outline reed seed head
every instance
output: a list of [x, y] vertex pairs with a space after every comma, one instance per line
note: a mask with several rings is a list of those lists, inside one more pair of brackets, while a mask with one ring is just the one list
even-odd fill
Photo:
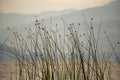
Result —
[[93, 29], [93, 27], [90, 28]]
[[93, 20], [93, 18], [90, 19]]
[[120, 42], [117, 42], [117, 44], [120, 44]]

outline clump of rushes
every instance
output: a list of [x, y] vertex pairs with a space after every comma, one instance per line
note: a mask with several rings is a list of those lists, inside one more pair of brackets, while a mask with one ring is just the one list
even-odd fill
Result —
[[[64, 28], [68, 27], [68, 32], [69, 30], [70, 34], [66, 33], [66, 29], [64, 29], [64, 34], [62, 37], [57, 30], [57, 25], [59, 24], [56, 24], [56, 30], [48, 29], [44, 24], [44, 20], [40, 23], [38, 19], [36, 17], [35, 24], [35, 28], [36, 28], [34, 32], [32, 32], [32, 29], [25, 29], [28, 34], [28, 38], [24, 38], [17, 33], [8, 28], [8, 30], [12, 32], [15, 37], [15, 39], [14, 46], [16, 50], [14, 51], [11, 50], [11, 51], [16, 58], [16, 61], [18, 66], [16, 74], [16, 80], [106, 80], [104, 79], [109, 80], [110, 76], [108, 72], [110, 71], [109, 67], [109, 63], [111, 62], [106, 61], [105, 57], [105, 53], [101, 52], [98, 45], [99, 41], [100, 29], [100, 27], [96, 39], [93, 28], [92, 23], [88, 24], [90, 23], [85, 19], [84, 23], [88, 25], [84, 27], [89, 30], [86, 30], [83, 34], [86, 38], [85, 37], [86, 41], [81, 41], [82, 36], [81, 35], [81, 34], [78, 34], [76, 28], [75, 29], [75, 24], [73, 23], [69, 25], [65, 24], [65, 22], [63, 18], [62, 18], [64, 26]], [[81, 26], [79, 22], [78, 24], [80, 26]], [[90, 19], [93, 21], [93, 18]], [[116, 43], [119, 44], [119, 42]], [[113, 50], [115, 49], [114, 47]], [[114, 50], [113, 53], [115, 52]]]

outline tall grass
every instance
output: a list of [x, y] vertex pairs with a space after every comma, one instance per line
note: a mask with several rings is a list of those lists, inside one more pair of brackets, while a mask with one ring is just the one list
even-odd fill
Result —
[[[15, 40], [15, 42], [11, 44], [15, 47], [15, 51], [10, 50], [16, 58], [16, 66], [17, 70], [13, 80], [110, 80], [110, 73], [109, 75], [110, 69], [110, 63], [106, 58], [106, 53], [103, 52], [105, 51], [100, 50], [99, 45], [101, 27], [101, 23], [97, 34], [94, 33], [93, 19], [92, 17], [89, 23], [85, 18], [84, 24], [85, 22], [86, 32], [82, 34], [79, 34], [79, 30], [81, 26], [79, 22], [77, 28], [74, 24], [74, 23], [67, 25], [64, 20], [65, 19], [62, 19], [64, 24], [64, 34], [60, 35], [57, 29], [57, 23], [56, 25], [56, 29], [54, 30], [47, 28], [42, 22], [40, 23], [36, 18], [35, 25], [35, 31], [31, 30], [33, 29], [27, 28], [25, 29], [28, 35], [26, 38], [16, 32], [15, 32], [8, 28], [8, 30], [12, 32], [14, 36]], [[115, 53], [114, 49], [112, 46], [113, 51], [110, 53], [108, 52], [107, 54], [110, 58], [111, 54]], [[85, 38], [85, 41], [82, 41], [81, 38]], [[111, 42], [108, 37], [106, 38]], [[106, 32], [105, 35], [107, 36]]]

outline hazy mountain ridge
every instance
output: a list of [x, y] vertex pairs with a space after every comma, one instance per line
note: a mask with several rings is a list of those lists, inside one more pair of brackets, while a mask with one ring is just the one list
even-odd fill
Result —
[[[94, 17], [100, 19], [106, 19], [110, 20], [108, 19], [114, 19], [112, 18], [119, 19], [120, 21], [119, 15], [120, 17], [120, 1], [118, 0], [116, 1], [114, 1], [106, 5], [99, 7], [95, 7], [82, 10], [66, 9], [67, 10], [55, 11], [49, 11], [43, 12], [39, 14], [36, 15], [38, 15], [38, 19], [43, 19], [53, 17], [59, 16], [68, 17], [76, 17], [76, 16], [78, 17], [82, 15], [83, 14], [88, 17]], [[22, 24], [28, 24], [34, 21], [35, 17], [33, 17], [37, 14], [25, 14], [9, 13], [0, 13], [0, 26], [8, 27], [9, 26], [16, 26], [16, 25], [18, 26]]]
[[[6, 27], [7, 25], [7, 27], [12, 26], [18, 26], [22, 24], [28, 24], [34, 21], [35, 17], [36, 14], [24, 14], [10, 13], [0, 13], [0, 26], [2, 26]], [[39, 14], [37, 14], [38, 16], [38, 18], [42, 19], [47, 18], [51, 16], [56, 16], [66, 14], [68, 14], [77, 10], [72, 9], [66, 9], [68, 10], [54, 11], [49, 11], [43, 12]]]
[[[50, 24], [50, 17], [52, 17], [52, 24], [53, 28], [58, 22], [59, 26], [58, 24], [58, 29], [61, 30], [63, 29], [63, 23], [61, 19], [62, 16], [67, 23], [68, 24], [72, 23], [72, 22], [76, 24], [77, 25], [78, 23], [82, 23], [84, 20], [82, 15], [86, 15], [85, 16], [89, 21], [91, 17], [94, 18], [94, 24], [98, 26], [101, 19], [103, 23], [102, 24], [102, 28], [104, 28], [104, 30], [108, 31], [112, 36], [111, 38], [116, 42], [120, 40], [120, 31], [119, 33], [120, 27], [120, 1], [118, 0], [115, 1], [110, 3], [106, 5], [100, 7], [96, 7], [83, 10], [77, 10], [71, 9], [59, 11], [51, 11], [45, 12], [38, 14], [37, 15], [39, 20], [44, 19], [45, 21], [46, 26], [49, 26]], [[11, 37], [11, 34], [7, 31], [6, 30], [7, 27], [13, 28], [11, 29], [18, 31], [18, 29], [20, 33], [24, 33], [24, 31], [23, 31], [25, 27], [29, 27], [32, 28], [34, 27], [35, 15], [33, 14], [17, 14], [13, 13], [9, 14], [8, 12], [8, 14], [0, 13], [0, 43], [2, 43], [7, 37]], [[1, 56], [0, 59], [2, 60], [6, 59], [6, 58]], [[84, 27], [83, 24], [82, 26]]]

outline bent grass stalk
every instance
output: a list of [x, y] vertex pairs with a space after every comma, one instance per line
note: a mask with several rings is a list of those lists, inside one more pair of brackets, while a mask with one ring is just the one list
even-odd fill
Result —
[[[105, 60], [106, 56], [104, 52], [100, 51], [99, 46], [98, 47], [101, 25], [103, 23], [100, 23], [100, 26], [98, 31], [97, 38], [95, 36], [94, 29], [92, 21], [91, 20], [90, 24], [85, 20], [86, 28], [86, 32], [82, 34], [86, 39], [86, 44], [83, 44], [83, 42], [81, 42], [81, 38], [78, 33], [79, 33], [79, 30], [76, 30], [75, 26], [73, 23], [68, 26], [62, 18], [64, 26], [64, 33], [65, 34], [61, 35], [57, 32], [57, 27], [58, 23], [56, 26], [56, 30], [55, 31], [50, 28], [50, 30], [43, 26], [45, 26], [42, 22], [40, 23], [36, 18], [35, 27], [36, 28], [34, 33], [33, 34], [32, 29], [25, 29], [28, 35], [28, 37], [24, 38], [22, 36], [15, 32], [9, 29], [14, 35], [16, 40], [14, 45], [15, 49], [15, 51], [11, 51], [16, 58], [18, 64], [19, 70], [16, 74], [16, 79], [19, 80], [103, 80], [107, 79], [106, 80], [110, 79], [110, 73], [109, 75], [110, 69], [109, 62]], [[66, 34], [66, 30], [70, 32]], [[113, 49], [112, 53], [113, 51], [115, 54], [114, 47]], [[79, 26], [80, 28], [80, 24], [79, 22]], [[90, 19], [93, 20], [93, 18]], [[77, 29], [79, 29], [78, 26]], [[87, 58], [86, 56], [87, 53]]]

